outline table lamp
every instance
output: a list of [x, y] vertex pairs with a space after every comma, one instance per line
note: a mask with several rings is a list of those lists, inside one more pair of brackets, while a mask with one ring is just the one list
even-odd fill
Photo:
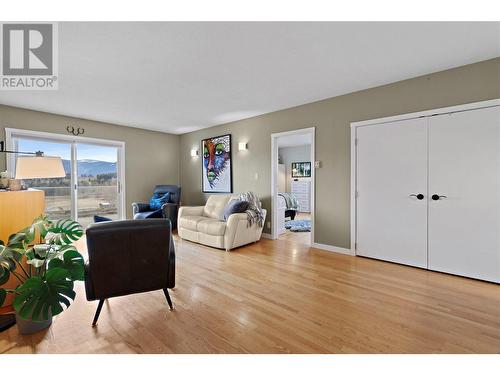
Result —
[[66, 173], [63, 166], [62, 160], [60, 157], [46, 156], [21, 156], [17, 158], [16, 165], [15, 179], [53, 178], [65, 177]]

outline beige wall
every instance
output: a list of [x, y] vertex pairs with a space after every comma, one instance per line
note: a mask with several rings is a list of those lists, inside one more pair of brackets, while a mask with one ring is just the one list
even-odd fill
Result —
[[[233, 134], [233, 183], [235, 193], [252, 190], [259, 194], [265, 208], [270, 209], [270, 175], [271, 133], [316, 126], [316, 159], [321, 161], [321, 168], [316, 170], [316, 199], [315, 242], [342, 247], [350, 247], [350, 129], [348, 125], [352, 122], [496, 98], [500, 98], [500, 58], [491, 60], [349, 94], [199, 131], [178, 136], [68, 117], [0, 105], [0, 138], [5, 139], [4, 127], [8, 127], [66, 134], [66, 125], [85, 127], [85, 136], [124, 141], [126, 145], [126, 188], [127, 216], [131, 215], [130, 204], [134, 201], [147, 201], [154, 185], [161, 183], [182, 183], [182, 204], [203, 204], [207, 196], [201, 192], [201, 157], [192, 158], [189, 151], [193, 148], [200, 148], [200, 139], [228, 133]], [[248, 151], [237, 151], [237, 142], [248, 142]], [[5, 169], [5, 156], [0, 154], [0, 170]]]
[[[179, 136], [98, 122], [63, 116], [0, 105], [0, 139], [5, 140], [5, 128], [16, 128], [55, 133], [68, 134], [65, 129], [68, 125], [85, 128], [85, 134], [80, 137], [86, 137], [125, 141], [126, 212], [129, 219], [132, 214], [131, 203], [135, 201], [145, 202], [149, 200], [154, 184], [179, 184]], [[5, 155], [0, 154], [0, 171], [5, 170]]]
[[[203, 204], [206, 198], [201, 192], [201, 159], [189, 156], [192, 147], [200, 148], [200, 139], [228, 133], [233, 134], [233, 180], [235, 192], [254, 190], [261, 198], [265, 208], [270, 209], [271, 133], [316, 126], [316, 159], [321, 161], [322, 167], [316, 170], [315, 242], [346, 248], [350, 246], [350, 122], [383, 117], [478, 101], [500, 98], [500, 58], [486, 61], [333, 98], [182, 135], [180, 148], [181, 176], [184, 204]], [[236, 149], [237, 142], [248, 141], [248, 150], [240, 152]]]

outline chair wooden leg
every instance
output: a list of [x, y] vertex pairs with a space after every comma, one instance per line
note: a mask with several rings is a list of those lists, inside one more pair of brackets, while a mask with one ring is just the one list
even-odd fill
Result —
[[174, 309], [169, 293], [167, 288], [164, 288], [163, 290], [169, 306], [170, 310], [173, 310]]
[[104, 299], [101, 299], [99, 302], [94, 318], [93, 323], [92, 321], [92, 325], [94, 328], [97, 324], [98, 319], [102, 308], [105, 301]]

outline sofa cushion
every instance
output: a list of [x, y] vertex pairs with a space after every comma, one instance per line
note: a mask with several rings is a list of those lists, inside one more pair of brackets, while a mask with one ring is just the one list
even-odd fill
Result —
[[224, 209], [231, 198], [231, 195], [210, 195], [204, 207], [203, 213], [206, 217], [215, 219], [222, 220], [223, 218]]
[[154, 194], [150, 200], [150, 208], [153, 210], [157, 210], [161, 209], [164, 204], [168, 202], [170, 197], [170, 192], [165, 192], [167, 193], [154, 193]]
[[226, 226], [226, 222], [215, 219], [209, 219], [205, 218], [205, 219], [198, 222], [197, 224], [197, 228], [198, 232], [216, 236], [222, 236], [225, 234]]
[[203, 220], [205, 220], [208, 218], [201, 216], [181, 216], [179, 219], [178, 225], [183, 228], [188, 229], [193, 231], [197, 231], [197, 223]]
[[249, 204], [250, 203], [246, 201], [242, 201], [235, 199], [231, 199], [226, 206], [224, 210], [224, 214], [223, 218], [226, 222], [228, 219], [230, 215], [237, 213], [244, 213], [248, 208]]

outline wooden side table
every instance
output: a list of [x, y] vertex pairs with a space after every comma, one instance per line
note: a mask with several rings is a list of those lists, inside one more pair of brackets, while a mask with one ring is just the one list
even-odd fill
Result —
[[[44, 192], [40, 190], [29, 189], [21, 191], [10, 191], [0, 190], [0, 239], [6, 244], [10, 235], [30, 225], [35, 218], [43, 214], [45, 210], [45, 201]], [[0, 308], [0, 314], [8, 313], [13, 311], [12, 305], [13, 295], [8, 295], [3, 307]], [[10, 289], [14, 289], [19, 283], [17, 279], [11, 276], [8, 282], [1, 287]]]

